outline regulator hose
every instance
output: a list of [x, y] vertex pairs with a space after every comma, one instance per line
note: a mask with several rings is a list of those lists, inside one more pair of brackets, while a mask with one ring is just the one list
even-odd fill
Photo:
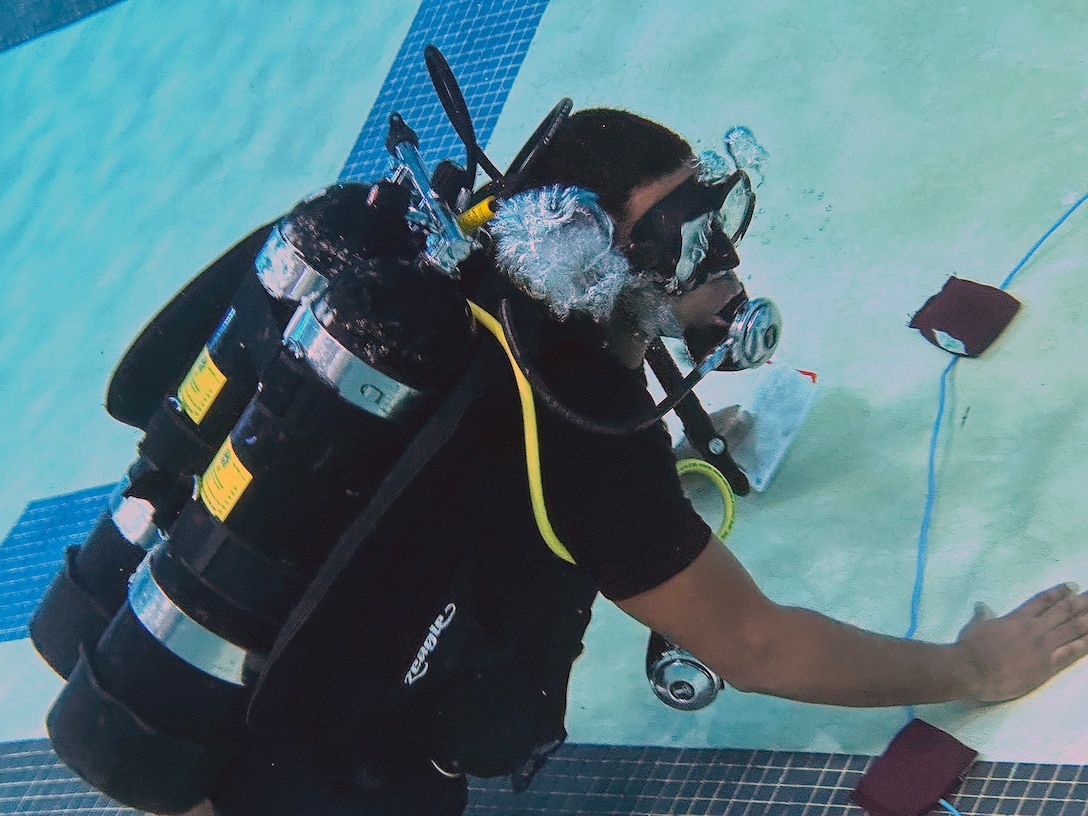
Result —
[[524, 375], [513, 354], [502, 327], [492, 315], [470, 300], [469, 305], [476, 320], [495, 337], [509, 358], [521, 401], [527, 468], [531, 501], [535, 519], [541, 535], [551, 551], [562, 560], [573, 565], [575, 561], [567, 549], [559, 540], [548, 518], [543, 492], [535, 406], [532, 387]]
[[[532, 508], [539, 532], [552, 553], [571, 565], [576, 563], [569, 551], [560, 541], [549, 520], [544, 495], [541, 473], [539, 439], [533, 387], [515, 357], [502, 325], [487, 311], [470, 300], [469, 306], [477, 322], [493, 335], [504, 351], [510, 364], [517, 386], [521, 403], [527, 472]], [[720, 494], [723, 505], [723, 520], [714, 534], [723, 540], [732, 529], [735, 516], [735, 497], [726, 479], [718, 469], [704, 460], [691, 458], [677, 462], [677, 473], [682, 476], [691, 473], [697, 473], [707, 478]]]
[[703, 374], [697, 366], [684, 379], [677, 390], [656, 406], [652, 412], [625, 422], [608, 423], [590, 419], [575, 412], [563, 404], [529, 365], [524, 356], [510, 311], [509, 301], [504, 298], [499, 307], [502, 331], [509, 342], [504, 344], [513, 363], [528, 381], [537, 395], [548, 408], [579, 428], [594, 433], [611, 436], [621, 436], [635, 434], [646, 430], [658, 422], [694, 389], [695, 385], [702, 379]]

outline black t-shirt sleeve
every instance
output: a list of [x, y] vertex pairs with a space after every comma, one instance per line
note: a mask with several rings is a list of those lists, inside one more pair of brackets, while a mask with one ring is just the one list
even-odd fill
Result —
[[[619, 601], [656, 587], [688, 566], [703, 551], [712, 531], [691, 506], [681, 487], [669, 436], [662, 422], [634, 435], [609, 436], [578, 429], [543, 406], [538, 406], [545, 501], [553, 527], [580, 567], [588, 571], [604, 596]], [[549, 380], [560, 398], [574, 410], [599, 420], [629, 419], [653, 408], [641, 371], [626, 370], [603, 354], [553, 357]]]

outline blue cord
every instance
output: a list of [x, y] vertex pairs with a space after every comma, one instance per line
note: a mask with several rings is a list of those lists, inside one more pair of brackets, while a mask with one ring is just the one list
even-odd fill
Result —
[[948, 812], [954, 816], [962, 816], [962, 814], [952, 805], [943, 798], [937, 801], [941, 806], [945, 808]]
[[1069, 208], [1036, 242], [1008, 275], [999, 287], [1001, 290], [1005, 290], [1012, 280], [1033, 255], [1036, 251], [1088, 198], [1088, 193], [1086, 193]]
[[928, 486], [925, 506], [919, 538], [915, 578], [911, 602], [910, 625], [904, 637], [909, 640], [915, 635], [919, 622], [919, 612], [924, 580], [925, 567], [928, 550], [928, 534], [936, 497], [936, 459], [938, 442], [946, 408], [947, 388], [948, 376], [959, 361], [960, 357], [954, 355], [943, 371], [940, 382], [938, 409], [931, 436], [929, 449], [927, 482]]
[[[919, 613], [928, 548], [929, 529], [936, 497], [936, 463], [937, 447], [946, 406], [947, 387], [949, 375], [959, 360], [960, 356], [953, 356], [941, 375], [938, 409], [930, 441], [926, 500], [921, 529], [919, 534], [914, 588], [912, 592], [909, 629], [903, 638], [912, 639], [916, 632], [919, 622]], [[1040, 247], [1088, 198], [1088, 192], [1077, 200], [1034, 244], [1006, 277], [999, 288], [1004, 291], [1015, 277]], [[907, 706], [908, 719], [913, 719], [915, 715], [914, 706]], [[942, 800], [941, 804], [955, 814], [956, 810]]]

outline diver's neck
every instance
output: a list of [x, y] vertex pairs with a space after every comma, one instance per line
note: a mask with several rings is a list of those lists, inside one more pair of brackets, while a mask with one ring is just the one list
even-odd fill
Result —
[[649, 346], [653, 338], [643, 331], [633, 328], [625, 321], [616, 321], [606, 329], [605, 349], [625, 367], [631, 369], [637, 369], [642, 367]]

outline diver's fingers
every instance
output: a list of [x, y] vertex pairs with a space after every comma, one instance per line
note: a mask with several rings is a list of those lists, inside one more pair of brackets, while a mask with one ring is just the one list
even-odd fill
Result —
[[[1052, 654], [1052, 663], [1056, 673], [1069, 667], [1084, 657], [1088, 654], [1088, 634], [1085, 634], [1056, 649]], [[1082, 632], [1084, 627], [1080, 626]]]
[[1055, 629], [1069, 622], [1074, 622], [1088, 615], [1088, 593], [1082, 594], [1075, 594], [1071, 591], [1068, 595], [1055, 602], [1038, 616], [1038, 621], [1049, 629]]
[[1033, 617], [1038, 617], [1069, 596], [1074, 594], [1075, 590], [1072, 585], [1065, 583], [1042, 591], [1025, 602], [1011, 614], [1021, 613]]

